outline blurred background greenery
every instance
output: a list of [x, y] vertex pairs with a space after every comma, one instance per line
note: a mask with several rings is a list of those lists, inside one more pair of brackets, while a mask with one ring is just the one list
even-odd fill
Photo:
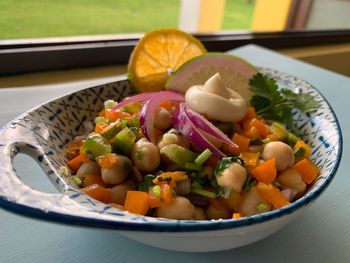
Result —
[[[180, 0], [168, 0], [164, 1], [154, 0], [57, 0], [53, 1], [47, 0], [0, 0], [0, 39], [39, 38], [44, 37], [109, 34], [144, 32], [161, 27], [177, 27], [179, 14]], [[222, 30], [233, 30], [250, 29], [254, 6], [254, 1], [250, 0], [226, 0], [224, 18]]]

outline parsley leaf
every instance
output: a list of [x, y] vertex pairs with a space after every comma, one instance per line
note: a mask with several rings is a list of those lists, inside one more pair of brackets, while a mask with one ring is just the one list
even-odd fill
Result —
[[260, 73], [257, 73], [251, 78], [249, 82], [251, 90], [254, 94], [250, 102], [255, 109], [257, 114], [262, 115], [266, 118], [285, 123], [291, 128], [293, 128], [293, 122], [292, 109], [296, 108], [306, 113], [316, 111], [321, 104], [313, 98], [310, 94], [300, 93], [296, 93], [286, 88], [280, 89], [279, 88], [275, 80], [267, 76]]

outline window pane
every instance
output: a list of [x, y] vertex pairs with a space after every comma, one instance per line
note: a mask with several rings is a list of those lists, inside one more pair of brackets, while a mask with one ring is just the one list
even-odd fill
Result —
[[226, 3], [223, 24], [222, 29], [225, 30], [234, 30], [239, 29], [250, 30], [251, 28], [252, 19], [255, 5], [255, 0], [226, 0]]
[[168, 0], [164, 1], [154, 0], [59, 0], [52, 1], [46, 0], [0, 0], [0, 39], [36, 38], [60, 36], [111, 34], [138, 32], [144, 32], [155, 28], [164, 27], [177, 27], [179, 10], [179, 0]]

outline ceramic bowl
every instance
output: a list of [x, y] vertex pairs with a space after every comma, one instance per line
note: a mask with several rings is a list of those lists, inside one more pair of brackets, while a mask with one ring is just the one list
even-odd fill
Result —
[[[64, 149], [67, 143], [73, 139], [81, 129], [84, 120], [93, 120], [107, 99], [120, 100], [132, 94], [129, 82], [125, 80], [85, 89], [48, 102], [20, 115], [0, 129], [0, 206], [13, 212], [34, 218], [47, 220], [60, 223], [112, 230], [124, 236], [151, 246], [178, 251], [203, 252], [225, 250], [243, 246], [262, 239], [276, 232], [297, 217], [322, 194], [334, 177], [341, 158], [342, 146], [341, 130], [333, 110], [322, 95], [308, 83], [295, 77], [270, 69], [260, 69], [265, 73], [276, 79], [280, 85], [301, 92], [309, 93], [322, 103], [318, 111], [312, 114], [303, 114], [298, 111], [294, 111], [294, 118], [299, 136], [312, 146], [311, 159], [317, 164], [321, 171], [320, 175], [304, 197], [281, 209], [240, 219], [210, 220], [197, 221], [187, 220], [173, 220], [141, 216], [118, 210], [95, 200], [86, 195], [69, 183], [69, 179], [59, 173], [60, 167], [67, 164]], [[26, 186], [16, 174], [12, 165], [13, 158], [20, 152], [27, 154], [37, 160], [47, 176], [61, 193], [57, 194], [42, 193]]]

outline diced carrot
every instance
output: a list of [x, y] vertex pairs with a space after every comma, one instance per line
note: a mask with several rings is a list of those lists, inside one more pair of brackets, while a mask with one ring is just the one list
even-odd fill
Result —
[[93, 198], [100, 201], [104, 203], [108, 203], [111, 201], [112, 195], [112, 191], [98, 184], [95, 184], [82, 188], [83, 193], [84, 192]]
[[258, 181], [258, 182], [262, 182], [268, 184], [274, 181], [276, 177], [277, 174], [276, 163], [275, 159], [270, 159], [259, 165], [252, 170], [252, 172], [254, 176]]
[[242, 196], [238, 193], [232, 190], [228, 198], [224, 198], [222, 197], [218, 199], [223, 202], [228, 209], [233, 210], [238, 210], [241, 204], [242, 200]]
[[157, 176], [153, 181], [153, 183], [158, 184], [175, 182], [186, 180], [188, 179], [188, 178], [187, 174], [183, 171], [177, 171], [173, 172], [165, 172]]
[[95, 128], [95, 132], [99, 133], [103, 131], [107, 126], [108, 128], [108, 124], [104, 122], [98, 122], [97, 124], [96, 122]]
[[114, 153], [109, 153], [101, 155], [96, 158], [97, 164], [102, 168], [110, 168], [114, 166], [118, 163], [118, 156]]
[[106, 110], [105, 112], [105, 116], [109, 121], [114, 122], [120, 119], [123, 119], [128, 120], [132, 119], [132, 117], [129, 113], [125, 112], [118, 111]]
[[311, 147], [304, 142], [305, 141], [299, 140], [298, 140], [294, 146], [294, 150], [298, 149], [299, 148], [303, 148], [305, 150], [305, 154], [301, 157], [303, 158], [301, 159], [308, 158], [311, 152]]
[[146, 192], [140, 191], [127, 191], [126, 200], [125, 199], [124, 209], [129, 212], [141, 215], [145, 215], [147, 212], [149, 208], [148, 198], [148, 194]]
[[83, 154], [79, 154], [79, 155], [72, 159], [68, 161], [68, 163], [69, 167], [74, 171], [72, 172], [77, 172], [81, 165], [86, 162], [89, 162], [88, 158]]
[[100, 111], [98, 115], [100, 116], [98, 117], [105, 117], [106, 113], [106, 109], [104, 109]]
[[243, 131], [246, 136], [253, 139], [254, 138], [259, 138], [264, 139], [269, 133], [270, 132], [268, 126], [263, 123], [262, 121], [257, 118], [251, 118], [253, 119], [245, 120], [243, 123]]
[[256, 117], [255, 109], [252, 107], [248, 107], [246, 114], [244, 118], [244, 120], [246, 120], [251, 119]]
[[293, 168], [301, 175], [303, 181], [307, 184], [311, 184], [319, 174], [319, 169], [311, 160], [307, 159], [303, 159], [295, 164]]
[[164, 101], [160, 104], [160, 108], [161, 107], [168, 110], [172, 108], [173, 106], [172, 101], [170, 100], [166, 100], [168, 101]]
[[161, 184], [149, 188], [148, 199], [149, 205], [151, 208], [167, 206], [168, 205], [172, 202], [173, 196], [171, 189], [171, 187], [167, 184]]
[[256, 187], [257, 190], [260, 196], [265, 200], [273, 205], [274, 207], [279, 208], [283, 207], [290, 204], [290, 203], [283, 195], [280, 190], [271, 184], [267, 184], [259, 182]]
[[235, 133], [232, 139], [233, 142], [238, 145], [240, 152], [248, 152], [249, 148], [250, 141], [251, 139], [244, 136], [240, 135], [237, 133]]
[[232, 218], [233, 219], [238, 219], [243, 217], [242, 214], [238, 213], [233, 213]]
[[245, 166], [248, 166], [253, 167], [257, 166], [259, 158], [259, 153], [249, 152], [244, 152], [241, 154], [241, 158], [243, 159]]
[[101, 176], [96, 174], [86, 174], [84, 177], [83, 183], [83, 187], [87, 187], [96, 184], [98, 184], [104, 187], [107, 185], [103, 182], [103, 181]]

